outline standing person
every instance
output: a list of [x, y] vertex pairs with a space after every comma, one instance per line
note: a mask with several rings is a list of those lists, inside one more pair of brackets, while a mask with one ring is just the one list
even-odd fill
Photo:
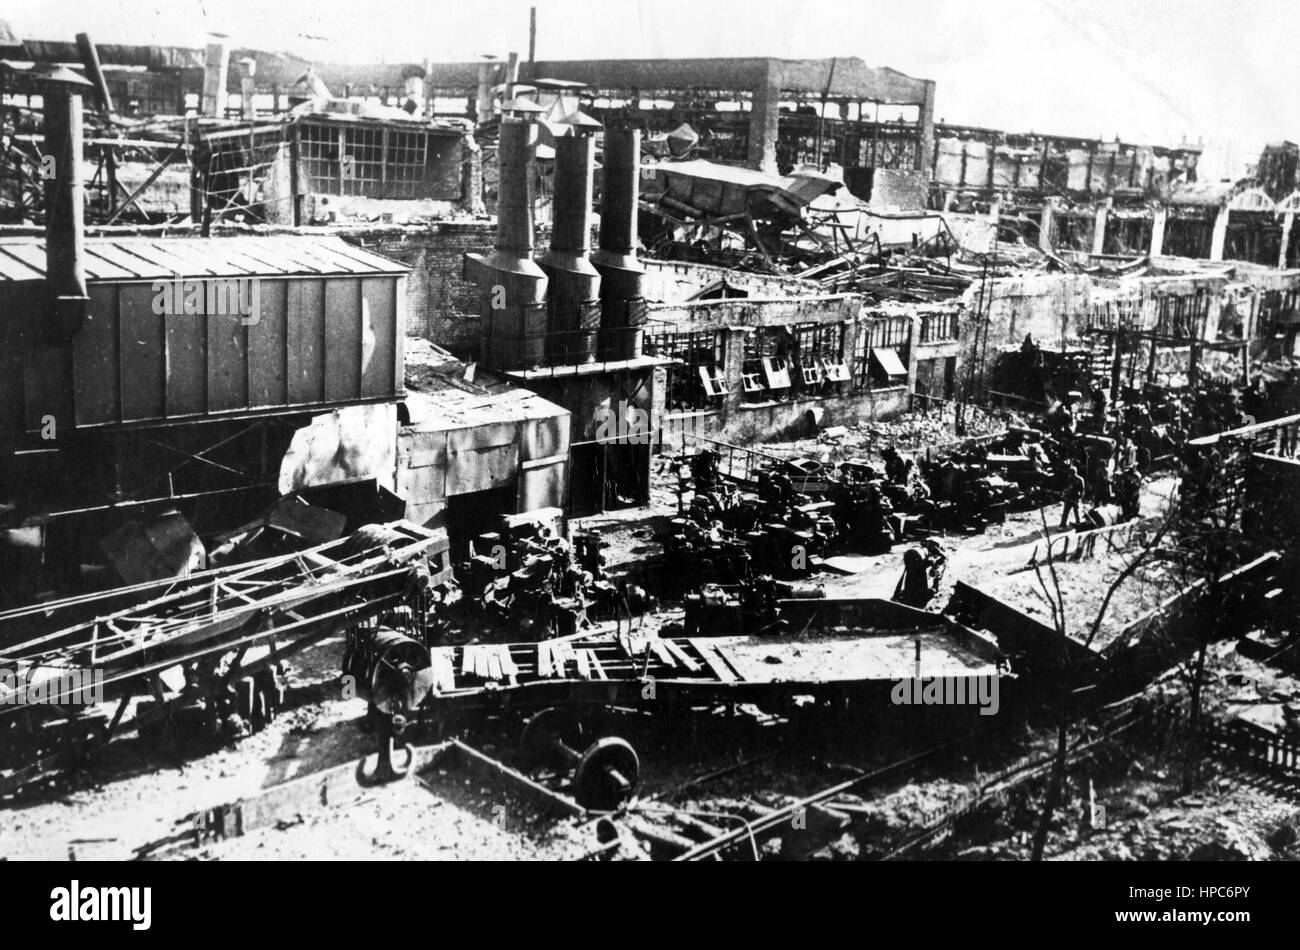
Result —
[[923, 610], [933, 597], [935, 592], [931, 574], [931, 565], [925, 554], [919, 548], [911, 548], [904, 552], [904, 572], [897, 585], [892, 600]]
[[1130, 434], [1126, 431], [1120, 441], [1118, 449], [1119, 466], [1123, 469], [1131, 469], [1137, 462], [1137, 447]]
[[1067, 463], [1063, 477], [1063, 497], [1064, 501], [1060, 525], [1063, 528], [1068, 526], [1071, 513], [1076, 524], [1079, 520], [1079, 507], [1085, 488], [1084, 480], [1073, 463]]
[[1116, 495], [1122, 511], [1122, 516], [1125, 521], [1131, 521], [1137, 519], [1140, 513], [1140, 496], [1142, 480], [1140, 474], [1135, 467], [1128, 467], [1120, 475], [1116, 482]]

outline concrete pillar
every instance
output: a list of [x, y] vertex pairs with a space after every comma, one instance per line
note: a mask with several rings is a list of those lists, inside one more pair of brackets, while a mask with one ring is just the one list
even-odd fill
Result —
[[229, 39], [223, 35], [213, 33], [211, 40], [206, 47], [203, 92], [201, 103], [201, 114], [207, 116], [224, 117], [227, 102], [227, 88], [229, 57]]
[[401, 107], [410, 114], [414, 116], [423, 116], [423, 110], [425, 106], [424, 81], [421, 76], [409, 76], [404, 81], [404, 92]]
[[[906, 384], [910, 394], [915, 392], [917, 378], [918, 356], [918, 342], [920, 338], [920, 330], [922, 318], [919, 314], [915, 313], [909, 315], [907, 377]], [[914, 397], [909, 395], [907, 404], [910, 409], [918, 408], [914, 405]], [[928, 405], [921, 408], [930, 408]]]
[[515, 87], [519, 82], [519, 58], [518, 53], [513, 51], [508, 54], [505, 82], [507, 87], [503, 96], [503, 101], [509, 101], [513, 99], [515, 94]]
[[478, 124], [483, 124], [491, 120], [493, 116], [493, 106], [491, 77], [495, 66], [490, 60], [479, 63], [476, 109], [476, 120]]
[[1109, 198], [1099, 204], [1095, 212], [1094, 229], [1091, 253], [1096, 256], [1104, 253], [1106, 228], [1113, 199]]
[[1222, 261], [1226, 242], [1226, 234], [1230, 213], [1226, 203], [1219, 211], [1214, 226], [1210, 256], [1210, 261]]
[[921, 147], [919, 151], [919, 168], [931, 173], [934, 167], [936, 146], [935, 137], [934, 108], [936, 83], [931, 80], [926, 80], [924, 99], [920, 109]]
[[241, 78], [240, 77], [241, 97], [240, 109], [242, 118], [251, 119], [255, 117], [255, 107], [254, 102], [256, 91], [256, 82], [255, 77], [257, 61], [251, 57], [246, 57], [240, 60]]
[[1051, 237], [1052, 233], [1054, 213], [1054, 206], [1050, 199], [1046, 199], [1043, 205], [1040, 216], [1040, 231], [1039, 246], [1041, 250], [1050, 253], [1054, 250]]
[[1278, 268], [1286, 268], [1292, 229], [1294, 222], [1294, 212], [1288, 212], [1284, 214], [1282, 224], [1282, 232], [1280, 244], [1279, 257], [1277, 264]]
[[423, 116], [432, 117], [435, 112], [435, 105], [434, 84], [432, 80], [432, 60], [427, 57], [423, 61], [423, 67], [425, 75], [423, 93], [424, 93]]
[[1168, 216], [1167, 206], [1160, 204], [1153, 209], [1151, 237], [1149, 252], [1150, 256], [1157, 256], [1163, 253], [1164, 239]]
[[723, 376], [728, 385], [728, 392], [723, 398], [724, 410], [728, 413], [744, 403], [743, 370], [746, 335], [752, 330], [742, 327], [729, 326], [724, 328]]
[[777, 174], [776, 144], [779, 131], [779, 116], [781, 85], [780, 65], [776, 60], [768, 59], [762, 61], [761, 73], [752, 92], [752, 108], [749, 127], [748, 158], [750, 166], [758, 170], [772, 174]]

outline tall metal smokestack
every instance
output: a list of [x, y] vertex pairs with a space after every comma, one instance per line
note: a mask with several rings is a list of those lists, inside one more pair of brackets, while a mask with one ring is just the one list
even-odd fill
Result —
[[465, 275], [480, 284], [480, 309], [483, 319], [481, 359], [488, 367], [505, 370], [525, 369], [542, 364], [546, 324], [547, 276], [533, 259], [534, 239], [532, 152], [538, 127], [531, 121], [502, 117], [498, 145], [498, 170], [497, 230], [494, 250], [486, 255], [466, 254]]
[[224, 117], [227, 103], [227, 89], [229, 58], [229, 39], [222, 34], [212, 34], [211, 39], [206, 48], [204, 74], [203, 95], [201, 105], [201, 113], [206, 116]]
[[43, 101], [46, 151], [54, 160], [54, 174], [43, 183], [46, 220], [46, 284], [50, 311], [56, 336], [65, 339], [77, 331], [86, 316], [88, 297], [84, 264], [84, 188], [82, 167], [83, 147], [83, 112], [82, 91], [91, 87], [90, 83], [68, 70], [59, 68], [44, 77]]
[[550, 279], [550, 356], [560, 363], [573, 364], [592, 362], [596, 357], [596, 338], [600, 323], [599, 299], [600, 275], [590, 261], [594, 160], [594, 138], [581, 127], [575, 127], [573, 135], [557, 137], [555, 141], [553, 220], [550, 251], [538, 261]]
[[601, 313], [599, 352], [603, 360], [633, 359], [641, 355], [643, 328], [646, 317], [644, 301], [644, 267], [636, 256], [640, 160], [640, 131], [636, 129], [606, 130], [604, 137], [601, 212], [599, 248], [590, 258], [601, 277], [600, 293]]

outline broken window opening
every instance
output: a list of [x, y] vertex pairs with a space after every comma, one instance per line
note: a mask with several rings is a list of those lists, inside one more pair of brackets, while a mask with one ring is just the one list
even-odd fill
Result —
[[725, 358], [724, 332], [716, 330], [682, 331], [659, 331], [646, 336], [644, 352], [655, 357], [679, 360], [680, 364], [668, 366], [666, 372], [665, 408], [669, 411], [689, 411], [713, 408], [729, 390], [724, 374]]
[[921, 322], [919, 334], [919, 342], [924, 344], [953, 341], [958, 340], [959, 326], [958, 311], [950, 311], [925, 312], [921, 314]]
[[[854, 388], [860, 391], [900, 386], [907, 383], [906, 367], [910, 353], [910, 319], [904, 315], [871, 316], [858, 329], [854, 350]], [[891, 351], [898, 363], [904, 368], [901, 377], [886, 370], [880, 357], [872, 357], [875, 350]], [[889, 362], [890, 368], [896, 364]]]

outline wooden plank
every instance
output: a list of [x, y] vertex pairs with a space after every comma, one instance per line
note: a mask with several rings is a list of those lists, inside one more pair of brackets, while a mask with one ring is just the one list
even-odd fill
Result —
[[395, 393], [395, 339], [397, 304], [395, 294], [396, 281], [388, 277], [362, 279], [361, 283], [362, 295], [361, 318], [363, 322], [362, 335], [363, 344], [361, 357], [360, 376], [361, 396], [369, 398], [388, 396]]
[[248, 328], [248, 383], [250, 404], [255, 407], [282, 406], [288, 401], [286, 348], [288, 344], [287, 312], [288, 308], [288, 281], [261, 281], [259, 286], [257, 322]]
[[[110, 285], [94, 285], [89, 289], [91, 300], [89, 311], [80, 331], [73, 338], [73, 347], [76, 420], [78, 424], [90, 424], [114, 421], [118, 416], [120, 396], [120, 376], [117, 289]], [[22, 374], [15, 371], [10, 378], [20, 382]], [[4, 383], [0, 382], [0, 397], [5, 393]], [[10, 405], [22, 405], [21, 399], [14, 399]]]
[[431, 666], [433, 670], [433, 687], [435, 691], [447, 691], [455, 688], [455, 671], [451, 656], [443, 651], [436, 650], [431, 652]]
[[360, 289], [356, 281], [349, 279], [326, 279], [324, 286], [324, 339], [327, 374], [324, 381], [324, 393], [327, 401], [342, 401], [355, 400], [361, 396], [361, 374], [363, 343]]
[[600, 662], [595, 650], [589, 650], [588, 653], [592, 669], [595, 674], [595, 678], [602, 680], [608, 680], [609, 678]]
[[462, 676], [469, 676], [474, 674], [474, 660], [472, 652], [472, 647], [466, 646], [462, 648], [461, 667], [461, 672]]
[[507, 677], [517, 677], [520, 671], [518, 666], [514, 661], [511, 655], [509, 645], [502, 645], [500, 649], [500, 659], [504, 675]]
[[209, 314], [205, 317], [190, 317], [181, 319], [206, 320], [207, 348], [206, 352], [208, 409], [213, 412], [248, 408], [248, 330], [239, 314], [237, 300], [233, 309], [237, 312], [222, 314]]
[[288, 336], [287, 371], [288, 396], [290, 404], [320, 402], [324, 397], [324, 375], [323, 370], [324, 348], [322, 342], [323, 329], [324, 284], [314, 280], [296, 280], [289, 283], [287, 319]]
[[676, 661], [665, 645], [664, 641], [657, 639], [651, 639], [646, 641], [660, 662], [667, 667], [672, 668], [676, 666]]
[[[153, 294], [148, 285], [124, 285], [119, 293], [119, 343], [122, 417], [124, 421], [159, 419], [166, 413], [165, 395], [166, 391], [164, 317], [152, 311]], [[191, 317], [197, 321], [203, 318]]]
[[719, 681], [725, 683], [731, 683], [736, 682], [738, 678], [730, 669], [721, 655], [716, 652], [716, 647], [707, 641], [693, 638], [690, 642], [700, 655], [710, 670]]
[[591, 679], [591, 671], [588, 659], [588, 651], [584, 649], [579, 649], [575, 651], [575, 661], [579, 677], [586, 679]]
[[546, 678], [551, 676], [551, 653], [550, 648], [546, 641], [540, 641], [537, 645], [537, 676], [540, 678]]
[[669, 639], [662, 641], [666, 649], [690, 672], [697, 672], [700, 668], [700, 664], [685, 651], [675, 640]]

